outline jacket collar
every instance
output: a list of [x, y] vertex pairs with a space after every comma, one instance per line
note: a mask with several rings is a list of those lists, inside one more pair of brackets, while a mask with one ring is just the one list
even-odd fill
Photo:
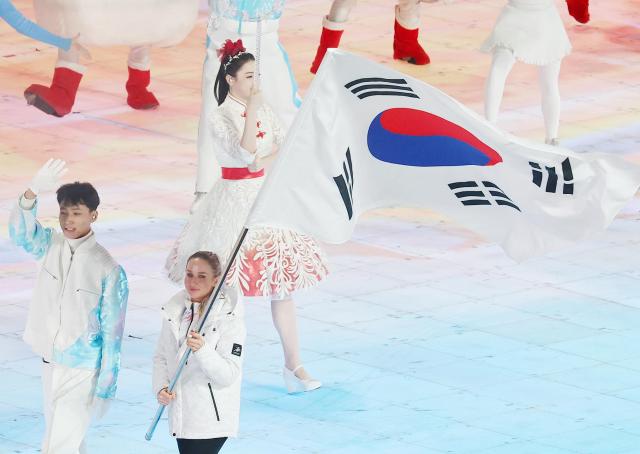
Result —
[[78, 239], [72, 240], [65, 238], [65, 247], [71, 247], [72, 244], [74, 244], [74, 254], [80, 254], [89, 252], [97, 243], [95, 234], [92, 230], [90, 233], [83, 237]]
[[[185, 308], [190, 307], [190, 299], [187, 291], [183, 289], [171, 298], [162, 308], [163, 317], [169, 322], [176, 331], [179, 329], [181, 318]], [[207, 323], [210, 323], [216, 316], [224, 311], [230, 313], [234, 311], [236, 303], [223, 292], [221, 292], [210, 313], [207, 319]]]

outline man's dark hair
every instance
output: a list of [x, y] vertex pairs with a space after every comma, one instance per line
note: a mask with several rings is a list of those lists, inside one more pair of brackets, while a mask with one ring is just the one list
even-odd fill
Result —
[[77, 182], [62, 185], [56, 192], [58, 204], [62, 206], [86, 205], [90, 211], [95, 211], [100, 203], [100, 199], [96, 190], [89, 182], [82, 182]]

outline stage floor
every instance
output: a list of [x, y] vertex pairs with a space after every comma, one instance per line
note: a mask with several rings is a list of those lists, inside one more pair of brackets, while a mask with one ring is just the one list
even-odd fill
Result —
[[[432, 212], [400, 208], [377, 211], [363, 218], [351, 242], [328, 247], [332, 274], [320, 287], [297, 297], [304, 364], [325, 386], [305, 395], [286, 395], [281, 378], [282, 354], [266, 301], [247, 302], [248, 334], [243, 383], [240, 438], [227, 442], [224, 453], [483, 453], [490, 454], [640, 453], [640, 197], [636, 196], [604, 235], [566, 250], [518, 265], [508, 259], [499, 248]], [[88, 443], [91, 453], [156, 454], [178, 451], [163, 420], [151, 442], [144, 441], [144, 434], [157, 406], [150, 389], [151, 356], [160, 326], [159, 307], [177, 290], [163, 275], [161, 267], [170, 246], [180, 230], [192, 199], [196, 164], [195, 150], [206, 17], [202, 10], [197, 26], [181, 46], [153, 51], [152, 87], [162, 106], [153, 112], [132, 111], [125, 103], [126, 48], [95, 49], [72, 114], [60, 120], [27, 106], [21, 92], [31, 83], [49, 84], [56, 51], [27, 39], [0, 22], [0, 385], [0, 453], [36, 453], [45, 427], [41, 412], [40, 361], [20, 339], [37, 271], [36, 263], [8, 243], [6, 226], [9, 210], [36, 170], [49, 157], [61, 157], [69, 162], [68, 178], [92, 181], [103, 198], [96, 230], [100, 241], [126, 267], [131, 289], [118, 394], [107, 416], [91, 428]], [[564, 2], [556, 1], [575, 49], [562, 65], [562, 144], [579, 152], [598, 151], [614, 153], [640, 165], [640, 21], [638, 0], [592, 3], [592, 23], [578, 26], [567, 14]], [[439, 88], [481, 114], [484, 80], [491, 58], [476, 50], [491, 28], [505, 0], [479, 0], [423, 5], [421, 38], [434, 63], [419, 68], [391, 60], [393, 13], [392, 1], [370, 0], [354, 9], [342, 48], [389, 65]], [[311, 79], [308, 69], [329, 1], [289, 0], [281, 25], [281, 35], [303, 93]], [[509, 78], [498, 125], [517, 135], [542, 140], [543, 134], [535, 69], [518, 64]], [[48, 226], [57, 225], [55, 197], [43, 197], [40, 212]], [[17, 0], [15, 6], [34, 18], [30, 1]]]

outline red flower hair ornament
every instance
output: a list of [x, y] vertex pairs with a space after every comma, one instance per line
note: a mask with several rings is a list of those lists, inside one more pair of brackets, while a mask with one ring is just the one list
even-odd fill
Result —
[[246, 49], [243, 44], [241, 38], [234, 42], [229, 39], [227, 39], [222, 47], [217, 50], [217, 55], [219, 59], [225, 70], [228, 65], [235, 59], [246, 52]]

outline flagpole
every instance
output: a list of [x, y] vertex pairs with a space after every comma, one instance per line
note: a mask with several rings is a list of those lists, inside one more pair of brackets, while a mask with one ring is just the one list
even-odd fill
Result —
[[[221, 289], [225, 282], [230, 269], [245, 239], [248, 232], [248, 228], [244, 226], [233, 248], [232, 253], [227, 262], [224, 270], [214, 290], [210, 296], [208, 302], [208, 307], [198, 326], [198, 333], [201, 333], [206, 320]], [[187, 348], [180, 361], [177, 369], [167, 388], [170, 394], [173, 390], [179, 378], [191, 352], [191, 348]], [[154, 417], [145, 436], [146, 441], [150, 441], [153, 435], [159, 421], [165, 409], [166, 405], [159, 405]]]
[[257, 88], [260, 89], [261, 75], [260, 71], [261, 65], [261, 49], [262, 27], [262, 15], [260, 14], [257, 21], [256, 28], [256, 40], [255, 71], [257, 83]]

